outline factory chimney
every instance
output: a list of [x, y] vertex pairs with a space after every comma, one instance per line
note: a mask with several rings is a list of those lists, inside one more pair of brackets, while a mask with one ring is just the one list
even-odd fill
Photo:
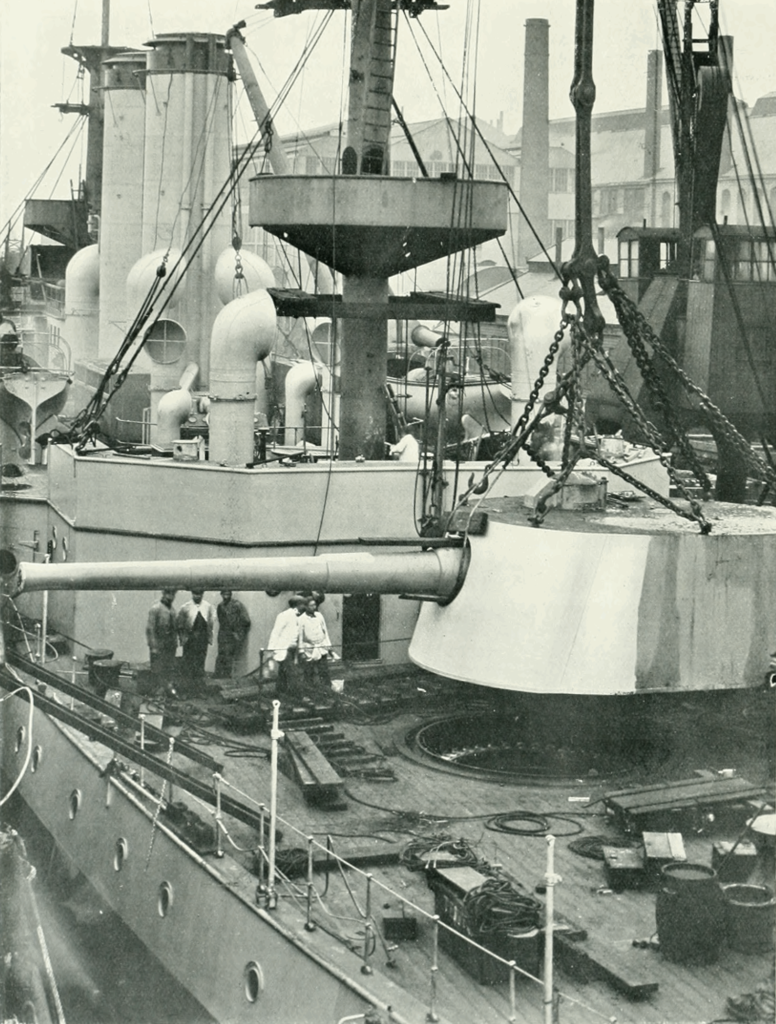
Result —
[[523, 97], [522, 141], [520, 155], [520, 201], [533, 227], [533, 232], [524, 219], [520, 223], [518, 242], [518, 266], [525, 266], [530, 255], [539, 250], [540, 245], [533, 233], [547, 246], [551, 243], [548, 210], [549, 184], [549, 22], [545, 19], [526, 19]]
[[649, 227], [656, 226], [657, 199], [656, 192], [656, 181], [661, 165], [661, 109], [662, 87], [662, 55], [660, 51], [653, 50], [648, 53], [647, 78], [647, 92], [646, 96], [643, 175], [647, 183], [648, 193], [650, 197], [649, 216]]

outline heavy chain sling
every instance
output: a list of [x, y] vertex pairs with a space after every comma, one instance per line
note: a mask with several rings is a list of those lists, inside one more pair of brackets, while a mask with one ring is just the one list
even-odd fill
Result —
[[655, 353], [662, 358], [688, 392], [696, 397], [702, 410], [707, 414], [712, 424], [717, 427], [731, 446], [757, 478], [765, 481], [772, 487], [776, 487], [776, 472], [754, 452], [746, 440], [723, 413], [677, 363], [654, 332], [644, 316], [625, 294], [607, 269], [599, 271], [599, 282], [614, 305], [621, 323], [630, 325], [648, 340]]
[[[642, 378], [649, 389], [655, 406], [663, 417], [671, 439], [676, 445], [689, 465], [692, 472], [705, 491], [709, 491], [713, 488], [709, 479], [667, 399], [667, 394], [661, 377], [648, 350], [648, 344], [656, 351], [653, 342], [654, 334], [645, 319], [641, 316], [641, 322], [631, 314], [637, 309], [617, 300], [628, 298], [607, 269], [608, 283], [612, 285], [618, 294], [607, 292], [614, 305], [627, 342], [641, 372]], [[603, 272], [599, 271], [599, 281], [604, 282]]]
[[647, 347], [651, 339], [640, 329], [641, 325], [629, 316], [629, 311], [615, 304], [620, 322], [623, 327], [626, 340], [641, 372], [642, 378], [648, 387], [656, 408], [662, 415], [671, 440], [677, 447], [689, 465], [695, 477], [706, 491], [710, 491], [713, 487], [667, 398], [666, 388]]
[[[456, 507], [466, 505], [468, 497], [472, 494], [480, 495], [487, 491], [490, 474], [500, 465], [505, 469], [515, 457], [517, 453], [525, 444], [527, 439], [545, 412], [540, 408], [534, 421], [529, 423], [532, 413], [563, 339], [565, 330], [571, 320], [563, 313], [558, 331], [556, 331], [522, 413], [511, 432], [512, 436], [505, 446], [484, 470], [479, 481], [475, 482], [472, 474], [467, 488], [461, 495]], [[531, 459], [550, 477], [554, 477], [555, 473], [543, 459], [528, 452]]]
[[[571, 334], [572, 368], [565, 376], [555, 393], [558, 399], [565, 396], [567, 403], [567, 410], [565, 419], [563, 448], [560, 473], [554, 474], [552, 484], [537, 502], [534, 511], [528, 518], [532, 525], [540, 527], [546, 515], [548, 501], [562, 489], [568, 480], [583, 452], [581, 440], [584, 436], [583, 409], [581, 379], [581, 372], [589, 357], [583, 342], [585, 332], [579, 317], [571, 319]], [[572, 453], [573, 432], [576, 426], [580, 442]]]
[[[643, 412], [635, 401], [616, 367], [604, 353], [591, 347], [592, 358], [612, 389], [617, 395], [644, 434], [660, 462], [666, 470], [671, 481], [690, 505], [691, 512], [686, 511], [669, 499], [646, 487], [619, 469], [613, 469], [618, 475], [632, 483], [640, 490], [684, 518], [698, 522], [701, 532], [705, 534], [710, 532], [711, 526], [705, 518], [700, 505], [687, 489], [671, 462], [670, 452], [666, 451], [663, 441], [655, 427], [646, 418]], [[614, 465], [597, 454], [596, 458], [600, 464], [612, 469]]]

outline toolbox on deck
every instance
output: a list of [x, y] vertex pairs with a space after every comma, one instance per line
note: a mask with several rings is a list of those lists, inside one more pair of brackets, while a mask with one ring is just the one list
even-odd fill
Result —
[[473, 930], [469, 925], [464, 904], [468, 894], [482, 886], [489, 879], [471, 867], [430, 867], [427, 872], [428, 884], [435, 896], [435, 912], [443, 923], [455, 929], [460, 935], [454, 933], [443, 927], [439, 928], [439, 947], [450, 955], [479, 983], [485, 985], [503, 984], [509, 980], [510, 966], [496, 960], [466, 940], [470, 939], [506, 961], [513, 961], [518, 968], [534, 976], [538, 974], [542, 949], [543, 935], [538, 927], [499, 932], [493, 931], [484, 932]]
[[625, 889], [635, 889], [644, 887], [647, 882], [646, 859], [643, 848], [629, 848], [606, 846], [605, 844], [602, 848], [604, 859], [604, 872], [608, 886], [617, 893]]

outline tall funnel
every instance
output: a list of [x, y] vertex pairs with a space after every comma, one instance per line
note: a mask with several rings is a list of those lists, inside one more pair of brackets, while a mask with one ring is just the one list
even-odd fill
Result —
[[[147, 59], [144, 173], [143, 178], [142, 247], [144, 254], [172, 246], [183, 251], [203, 217], [207, 215], [230, 171], [228, 100], [227, 96], [229, 65], [223, 37], [210, 34], [161, 34], [147, 44], [151, 49]], [[205, 238], [197, 255], [186, 253], [190, 263], [187, 272], [188, 299], [182, 321], [187, 337], [185, 361], [198, 363], [202, 381], [209, 379], [209, 344], [212, 325], [221, 306], [215, 291], [214, 278], [216, 258], [231, 241], [228, 203]]]
[[112, 57], [104, 63], [103, 93], [109, 113], [104, 129], [102, 188], [102, 208], [99, 239], [100, 255], [100, 280], [99, 357], [109, 359], [114, 355], [136, 310], [127, 310], [125, 282], [129, 271], [142, 252], [142, 231], [145, 95], [144, 75], [146, 64], [146, 51], [130, 51]]

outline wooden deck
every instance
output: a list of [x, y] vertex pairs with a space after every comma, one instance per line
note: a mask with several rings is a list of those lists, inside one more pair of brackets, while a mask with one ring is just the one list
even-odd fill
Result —
[[[653, 700], [651, 727], [665, 730], [672, 740], [671, 754], [657, 767], [611, 781], [596, 776], [539, 784], [510, 779], [497, 781], [457, 773], [410, 750], [404, 738], [416, 725], [447, 713], [473, 711], [483, 703], [482, 692], [417, 676], [403, 680], [406, 711], [400, 705], [390, 714], [359, 703], [384, 688], [395, 694], [396, 682], [347, 681], [344, 699], [333, 716], [337, 732], [380, 758], [395, 782], [346, 777], [344, 809], [310, 806], [294, 778], [280, 773], [278, 804], [283, 834], [278, 853], [283, 864], [290, 848], [306, 849], [306, 836], [330, 843], [339, 856], [370, 848], [379, 851], [419, 841], [431, 846], [445, 837], [465, 840], [482, 860], [502, 868], [531, 894], [544, 882], [547, 845], [544, 835], [511, 835], [488, 830], [487, 817], [516, 811], [547, 816], [556, 835], [555, 870], [562, 880], [555, 888], [555, 912], [586, 929], [589, 939], [578, 947], [616, 966], [623, 976], [658, 983], [658, 990], [645, 999], [632, 1000], [605, 981], [578, 971], [556, 973], [560, 1021], [593, 1022], [603, 1019], [644, 1024], [698, 1024], [726, 1017], [726, 998], [752, 990], [770, 974], [771, 955], [745, 955], [724, 947], [718, 963], [702, 967], [671, 963], [657, 949], [634, 947], [633, 940], [655, 937], [655, 891], [608, 891], [601, 862], [577, 855], [568, 847], [573, 836], [623, 837], [601, 800], [607, 788], [622, 789], [629, 785], [731, 768], [757, 786], [769, 787], [773, 776], [768, 737], [772, 729], [772, 706], [753, 696], [750, 704], [690, 699], [663, 709]], [[406, 914], [417, 918], [417, 938], [393, 943], [390, 951], [378, 940], [369, 965], [427, 1002], [430, 990], [433, 923], [411, 905], [433, 916], [434, 898], [423, 873], [400, 864], [371, 866], [373, 915], [377, 923]], [[314, 919], [327, 936], [337, 934], [342, 947], [333, 955], [340, 968], [360, 973], [364, 934], [365, 879], [362, 872], [332, 870], [327, 877], [317, 870]], [[481, 985], [448, 954], [439, 953], [438, 1014], [452, 1022], [510, 1021], [509, 985]], [[230, 757], [227, 737], [222, 747], [212, 744], [211, 754], [227, 761], [227, 784], [268, 803], [271, 770], [266, 755]], [[688, 861], [710, 865], [713, 840], [737, 838], [740, 828], [733, 815], [722, 815], [701, 833], [683, 831]], [[304, 929], [305, 877], [279, 883], [278, 915]], [[541, 985], [519, 976], [516, 985], [517, 1020], [538, 1024], [543, 1020]], [[230, 821], [230, 841], [245, 848], [256, 846], [256, 834]], [[750, 883], [772, 885], [771, 869], [760, 857]], [[238, 739], [268, 749], [268, 735], [262, 732]], [[252, 867], [252, 857], [232, 851], [238, 861]]]
[[[323, 720], [336, 750], [359, 751], [354, 759], [335, 764], [344, 784], [336, 807], [310, 803], [294, 770], [279, 773], [279, 866], [276, 916], [315, 952], [368, 988], [365, 966], [395, 986], [397, 1014], [403, 1019], [401, 991], [409, 992], [431, 1011], [434, 896], [423, 872], [396, 858], [410, 846], [429, 850], [449, 841], [465, 843], [481, 863], [500, 867], [531, 896], [545, 882], [547, 839], [533, 818], [521, 821], [534, 836], [491, 831], [487, 820], [495, 814], [543, 815], [556, 837], [554, 902], [558, 921], [589, 936], [573, 945], [580, 956], [558, 955], [555, 983], [560, 1021], [591, 1024], [604, 1020], [642, 1024], [698, 1024], [727, 1019], [726, 998], [750, 991], [771, 977], [773, 954], [744, 954], [725, 947], [717, 963], [696, 967], [669, 962], [657, 949], [632, 944], [656, 936], [654, 890], [612, 891], [607, 888], [603, 862], [578, 855], [570, 846], [574, 839], [600, 837], [614, 843], [624, 835], [603, 801], [606, 791], [728, 770], [772, 796], [774, 717], [772, 694], [704, 695], [666, 702], [652, 697], [637, 710], [644, 732], [662, 737], [659, 757], [608, 779], [597, 773], [540, 781], [460, 772], [417, 751], [407, 738], [419, 725], [456, 714], [468, 721], [498, 699], [500, 716], [513, 714], [517, 731], [523, 728], [519, 700], [512, 704], [488, 691], [412, 673], [361, 678], [350, 672], [341, 698], [286, 702], [299, 705], [307, 721]], [[172, 710], [178, 723], [171, 731], [224, 765], [224, 793], [248, 803], [269, 805], [270, 775], [268, 716], [273, 692], [247, 688], [242, 700], [227, 700], [214, 684], [207, 698], [167, 708], [168, 729]], [[449, 954], [440, 951], [436, 976], [438, 1018], [451, 1024], [488, 1024], [511, 1020], [544, 1024], [543, 991], [540, 983], [517, 975], [513, 1017], [509, 984], [482, 985]], [[199, 850], [230, 886], [251, 902], [256, 897], [258, 831], [226, 815], [225, 857], [217, 858], [212, 848]], [[741, 831], [740, 814], [720, 813], [715, 821], [699, 819], [704, 831], [682, 830], [688, 861], [710, 865], [713, 841], [736, 839]], [[372, 854], [377, 863], [359, 870], [315, 867], [312, 930], [307, 929], [306, 865], [308, 836], [346, 860]], [[383, 941], [384, 920], [398, 921], [415, 918], [415, 936]], [[175, 754], [172, 763], [204, 783], [212, 783], [212, 769]], [[208, 826], [214, 821], [210, 809], [176, 785], [173, 800], [185, 802]], [[371, 876], [371, 909], [375, 930], [364, 965], [366, 873]], [[612, 984], [613, 976], [653, 990], [646, 998], [633, 1000]], [[750, 883], [773, 885], [773, 866], [760, 855]], [[586, 958], [605, 962], [607, 972], [590, 973], [578, 964]], [[106, 764], [112, 752], [94, 743]], [[146, 771], [146, 785], [159, 787], [158, 781]]]

